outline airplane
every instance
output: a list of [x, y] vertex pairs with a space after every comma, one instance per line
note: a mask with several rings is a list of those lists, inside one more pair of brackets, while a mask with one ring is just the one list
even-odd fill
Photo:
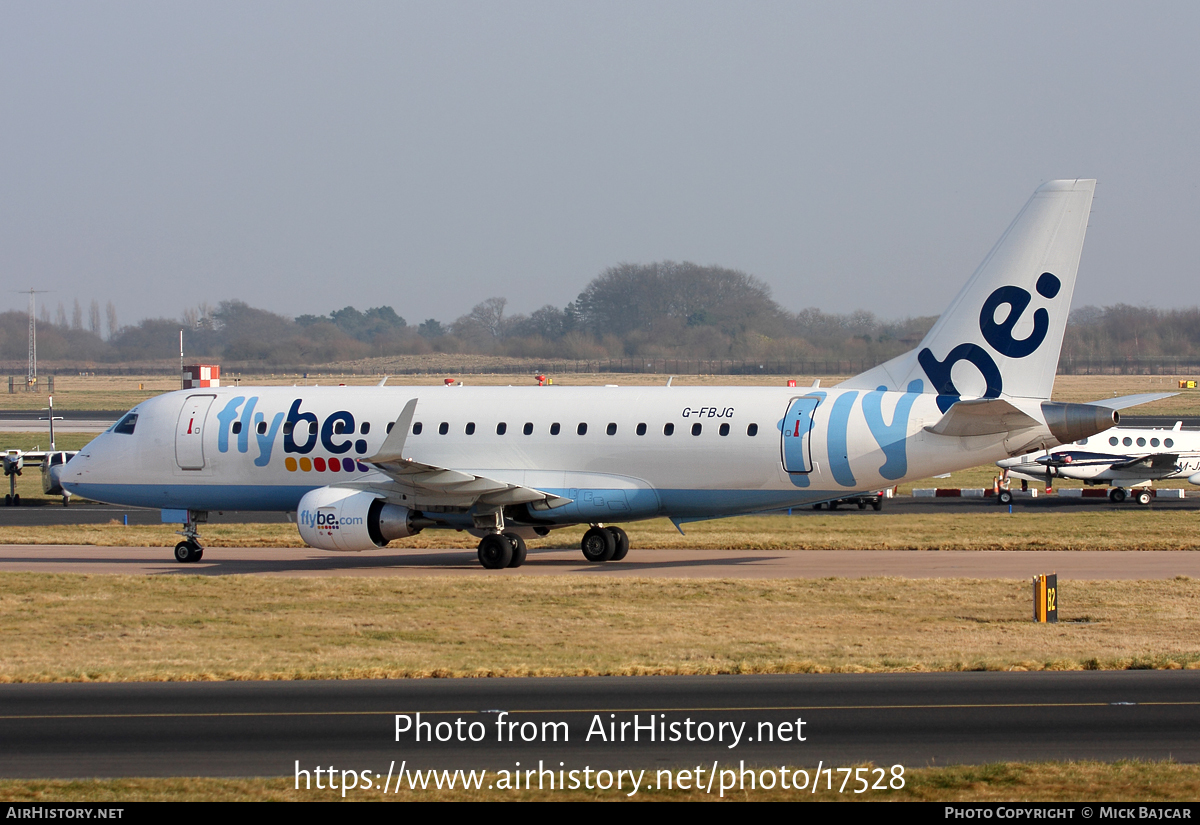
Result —
[[79, 451], [60, 451], [55, 448], [54, 421], [62, 419], [53, 415], [53, 396], [49, 396], [48, 412], [50, 451], [35, 450], [27, 451], [16, 449], [5, 450], [2, 456], [4, 475], [9, 479], [10, 491], [5, 497], [5, 506], [20, 506], [20, 495], [16, 493], [15, 486], [16, 477], [22, 475], [25, 465], [40, 466], [43, 492], [47, 495], [61, 496], [64, 507], [69, 505], [70, 493], [61, 487], [61, 474], [66, 464]]
[[[1141, 488], [1156, 480], [1187, 477], [1189, 483], [1200, 485], [1200, 430], [1182, 430], [1182, 422], [1177, 422], [1173, 429], [1115, 427], [1094, 436], [1081, 438], [1064, 450], [1046, 451], [1041, 454], [1033, 453], [1000, 460], [996, 464], [1011, 475], [1049, 483], [1055, 477], [1082, 480], [1086, 484], [1110, 484], [1109, 499], [1116, 503], [1124, 502], [1130, 488]], [[1134, 499], [1141, 504], [1149, 504], [1153, 497], [1147, 489], [1134, 490]]]
[[133, 408], [65, 465], [61, 485], [72, 494], [115, 504], [163, 509], [163, 521], [183, 524], [174, 557], [185, 564], [202, 558], [199, 528], [210, 511], [231, 509], [293, 512], [300, 536], [311, 547], [333, 551], [373, 550], [426, 529], [464, 530], [479, 538], [478, 560], [485, 569], [516, 567], [526, 560], [526, 541], [572, 525], [588, 525], [580, 546], [588, 562], [620, 561], [629, 551], [628, 534], [616, 524], [667, 516], [681, 532], [685, 523], [832, 501], [1092, 436], [1117, 424], [1120, 409], [1164, 396], [1154, 393], [1080, 405], [1049, 402], [1095, 185], [1095, 180], [1058, 180], [1040, 186], [917, 348], [831, 388], [761, 387], [387, 387], [276, 387], [240, 387], [177, 391], [147, 400]]

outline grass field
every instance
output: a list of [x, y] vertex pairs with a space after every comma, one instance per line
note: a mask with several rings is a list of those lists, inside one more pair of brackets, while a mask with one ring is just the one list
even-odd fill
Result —
[[[1126, 761], [1114, 763], [1079, 762], [1003, 763], [975, 766], [906, 768], [902, 790], [836, 793], [823, 788], [814, 794], [777, 788], [725, 795], [725, 801], [791, 801], [1062, 802], [1193, 802], [1200, 797], [1200, 766], [1171, 763]], [[7, 802], [39, 802], [116, 803], [138, 801], [336, 801], [343, 798], [339, 790], [296, 790], [293, 778], [174, 778], [168, 779], [68, 780], [0, 780], [0, 800]], [[406, 788], [397, 793], [347, 791], [346, 800], [355, 801], [719, 801], [716, 787], [712, 794], [695, 791], [642, 791], [631, 799], [627, 790], [593, 791], [411, 791]], [[494, 783], [497, 777], [491, 773], [482, 784]], [[648, 779], [655, 775], [652, 768], [645, 773]]]
[[0, 573], [0, 682], [293, 679], [978, 670], [1200, 668], [1200, 581], [1184, 577], [1162, 581], [1072, 581], [1061, 595], [1059, 625], [1031, 623], [1029, 584], [1023, 581], [950, 579], [702, 580], [555, 578], [551, 579], [199, 577]]
[[[1200, 390], [1178, 390], [1178, 378], [1191, 376], [1089, 376], [1066, 375], [1057, 377], [1053, 395], [1054, 401], [1083, 402], [1147, 392], [1179, 392], [1176, 396], [1129, 410], [1129, 414], [1180, 415], [1200, 415]], [[58, 410], [125, 410], [152, 396], [179, 389], [181, 383], [174, 376], [149, 375], [141, 376], [56, 376], [54, 402]], [[819, 378], [823, 387], [830, 387], [849, 376], [767, 376], [681, 375], [673, 379], [674, 386], [784, 386], [788, 377], [794, 378], [802, 388]], [[469, 385], [534, 386], [532, 368], [528, 375], [461, 375], [457, 373], [434, 373], [423, 375], [402, 375], [389, 378], [389, 386], [440, 386], [446, 378], [460, 378]], [[252, 376], [241, 382], [246, 385], [301, 386], [340, 384], [367, 386], [377, 384], [381, 376], [310, 372], [307, 379], [299, 374]], [[666, 383], [667, 375], [610, 373], [577, 373], [550, 376], [556, 385], [573, 386], [616, 384], [623, 386], [660, 386]], [[4, 395], [0, 409], [40, 410], [46, 407], [46, 394], [18, 392]], [[228, 375], [222, 383], [230, 386], [234, 380]]]

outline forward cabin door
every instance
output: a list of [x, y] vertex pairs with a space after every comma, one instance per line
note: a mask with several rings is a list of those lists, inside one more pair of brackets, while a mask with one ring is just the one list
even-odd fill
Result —
[[812, 473], [811, 433], [814, 419], [814, 413], [820, 401], [817, 397], [808, 396], [793, 399], [790, 403], [782, 425], [782, 458], [784, 469], [789, 473]]
[[175, 443], [178, 467], [185, 470], [199, 470], [204, 468], [205, 462], [203, 447], [203, 433], [206, 417], [216, 395], [190, 395], [185, 401], [178, 420]]

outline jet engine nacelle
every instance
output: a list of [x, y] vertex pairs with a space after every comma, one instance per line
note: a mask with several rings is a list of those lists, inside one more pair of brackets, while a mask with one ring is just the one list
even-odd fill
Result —
[[413, 511], [401, 506], [389, 504], [375, 493], [332, 487], [324, 487], [309, 492], [301, 500], [297, 509], [297, 523], [301, 537], [309, 546], [332, 551], [360, 551], [378, 549], [394, 539], [410, 536], [420, 532], [421, 527], [413, 527]]
[[1064, 445], [1101, 432], [1119, 424], [1120, 414], [1115, 410], [1098, 405], [1088, 404], [1043, 402], [1041, 407], [1047, 426], [1056, 439]]

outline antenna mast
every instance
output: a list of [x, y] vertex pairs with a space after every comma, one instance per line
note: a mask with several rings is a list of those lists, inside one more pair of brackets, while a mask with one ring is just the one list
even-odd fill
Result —
[[28, 291], [29, 299], [29, 319], [28, 346], [27, 389], [36, 389], [37, 385], [36, 329], [35, 300], [35, 294], [49, 292], [49, 290], [35, 290], [31, 287]]

